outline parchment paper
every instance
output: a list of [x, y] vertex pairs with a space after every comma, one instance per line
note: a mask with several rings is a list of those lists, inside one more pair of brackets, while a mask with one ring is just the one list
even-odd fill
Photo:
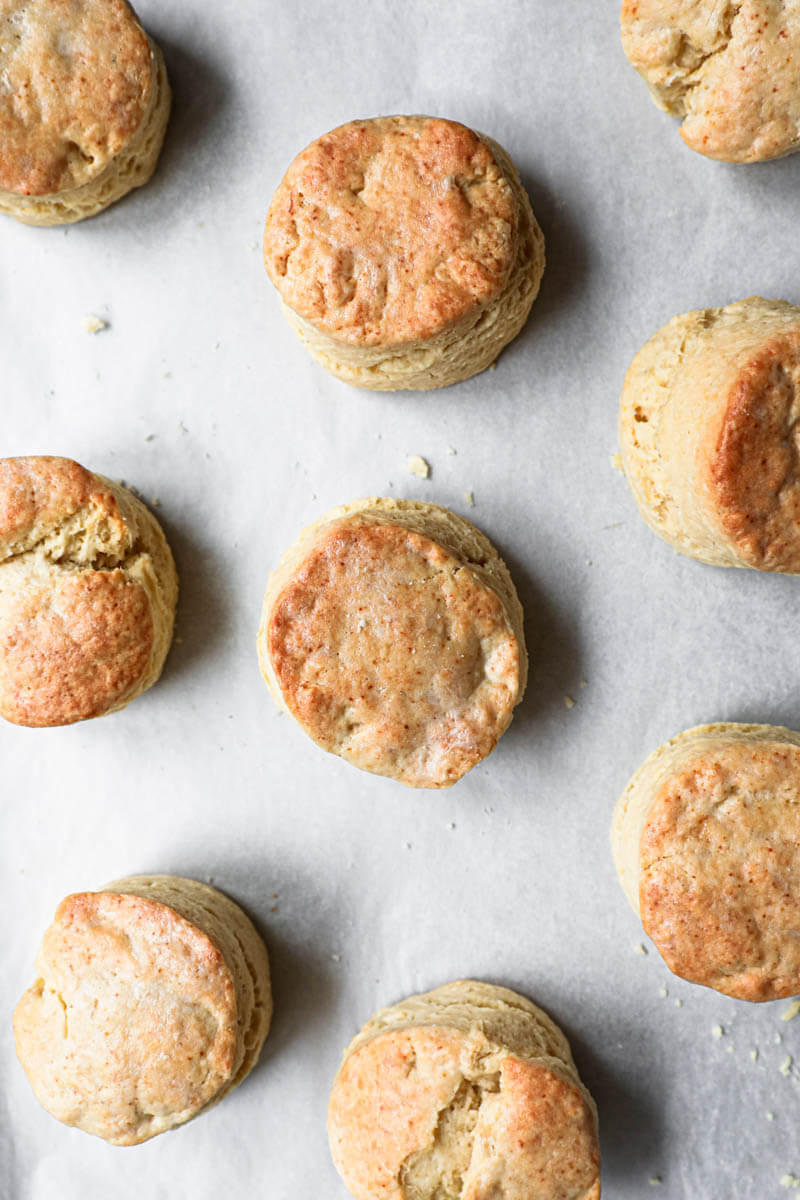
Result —
[[[3, 218], [0, 229], [3, 455], [58, 452], [132, 485], [157, 508], [177, 555], [182, 587], [177, 638], [161, 683], [121, 714], [57, 730], [0, 729], [4, 948], [0, 1003], [0, 1192], [5, 1200], [176, 1200], [344, 1198], [325, 1145], [326, 1098], [343, 1046], [378, 1006], [465, 975], [507, 984], [536, 999], [563, 1025], [601, 1112], [605, 1195], [614, 1200], [754, 1200], [787, 1194], [780, 1177], [800, 1174], [798, 1066], [779, 1071], [800, 1045], [800, 1022], [781, 1022], [786, 1003], [747, 1007], [673, 978], [645, 940], [616, 880], [607, 843], [611, 808], [632, 772], [662, 740], [696, 723], [724, 719], [800, 725], [798, 581], [706, 567], [675, 555], [641, 523], [621, 475], [612, 469], [618, 394], [628, 362], [644, 340], [675, 313], [757, 294], [799, 302], [797, 217], [800, 157], [752, 168], [713, 164], [684, 149], [673, 121], [657, 111], [619, 47], [617, 4], [585, 0], [477, 0], [372, 2], [141, 0], [140, 17], [165, 50], [176, 102], [162, 162], [152, 184], [95, 219], [66, 230], [29, 229]], [[497, 138], [517, 161], [547, 239], [548, 270], [528, 327], [491, 372], [440, 393], [383, 396], [350, 390], [312, 364], [285, 324], [261, 263], [261, 225], [271, 194], [294, 155], [317, 134], [358, 115], [426, 112], [456, 118]], [[449, 792], [416, 792], [357, 771], [318, 749], [274, 707], [259, 674], [254, 642], [266, 574], [302, 526], [335, 504], [369, 493], [430, 499], [470, 516], [505, 553], [525, 605], [533, 671], [526, 701], [495, 754]], [[33, 977], [34, 951], [62, 896], [127, 874], [154, 870], [211, 879], [247, 907], [268, 940], [274, 975], [276, 1019], [259, 1068], [213, 1113], [139, 1148], [120, 1150], [60, 1125], [38, 1107], [13, 1053], [10, 1012]], [[428, 481], [409, 475], [404, 461], [417, 453], [432, 463]], [[110, 328], [91, 336], [81, 326], [87, 313], [107, 319]]]

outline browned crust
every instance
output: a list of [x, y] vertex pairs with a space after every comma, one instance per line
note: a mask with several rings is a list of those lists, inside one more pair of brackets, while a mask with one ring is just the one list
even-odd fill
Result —
[[641, 837], [639, 899], [643, 924], [673, 973], [740, 999], [762, 1001], [794, 995], [800, 990], [800, 747], [785, 743], [742, 739], [708, 747], [664, 779], [655, 794]]
[[25, 196], [51, 195], [87, 184], [101, 174], [136, 133], [147, 110], [154, 78], [154, 56], [148, 39], [125, 0], [0, 0], [0, 70], [5, 80], [0, 107], [0, 189]]
[[708, 458], [708, 473], [717, 503], [722, 528], [744, 562], [759, 569], [800, 573], [800, 489], [798, 477], [800, 426], [800, 327], [789, 336], [773, 338], [744, 363], [731, 390], [719, 430]]
[[208, 1105], [229, 1081], [237, 1059], [237, 1011], [235, 983], [225, 957], [207, 934], [167, 906], [135, 895], [101, 892], [70, 895], [60, 904], [37, 958], [40, 979], [22, 998], [13, 1017], [18, 1055], [40, 1102], [57, 1118], [119, 1145], [133, 1144], [184, 1121]]
[[0, 629], [0, 711], [7, 720], [27, 726], [49, 726], [66, 724], [101, 715], [121, 704], [135, 690], [148, 668], [153, 648], [154, 632], [150, 601], [143, 587], [118, 570], [68, 575], [35, 591], [26, 591], [4, 609]]
[[435, 337], [501, 295], [517, 259], [522, 217], [512, 188], [486, 141], [460, 123], [435, 118], [397, 116], [350, 122], [319, 138], [298, 155], [275, 193], [266, 221], [265, 265], [284, 302], [296, 313], [339, 340], [361, 346], [401, 346]]
[[286, 707], [318, 744], [373, 772], [394, 776], [413, 786], [449, 786], [490, 753], [509, 722], [520, 691], [520, 646], [509, 626], [501, 599], [464, 564], [435, 542], [398, 524], [348, 518], [331, 524], [317, 540], [272, 606], [266, 622], [266, 649]]

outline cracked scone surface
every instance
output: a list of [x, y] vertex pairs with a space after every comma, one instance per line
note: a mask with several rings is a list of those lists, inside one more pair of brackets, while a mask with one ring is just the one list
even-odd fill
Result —
[[800, 426], [800, 309], [783, 301], [752, 297], [727, 306], [694, 311], [676, 317], [650, 339], [632, 361], [624, 383], [619, 413], [619, 440], [625, 474], [644, 520], [678, 551], [714, 565], [746, 567], [795, 574], [800, 572]]
[[413, 787], [449, 787], [494, 749], [524, 691], [527, 669], [522, 610], [508, 571], [491, 543], [470, 523], [438, 505], [371, 497], [334, 509], [301, 534], [268, 580], [258, 641], [262, 672], [276, 699], [319, 745], [363, 769], [391, 777]]
[[131, 189], [146, 182], [155, 167], [169, 113], [170, 95], [162, 54], [146, 35], [125, 0], [0, 0], [0, 191], [0, 210], [32, 224], [62, 224], [93, 215]]
[[283, 301], [286, 317], [312, 354], [330, 371], [354, 385], [380, 390], [441, 387], [486, 368], [521, 328], [536, 295], [544, 266], [544, 241], [513, 163], [500, 146], [458, 123], [435, 118], [397, 116], [350, 122], [319, 138], [298, 155], [274, 195], [265, 224], [265, 265]]
[[117, 1145], [135, 1145], [187, 1121], [221, 1099], [250, 1072], [269, 1029], [272, 1008], [267, 954], [262, 940], [242, 910], [224, 894], [204, 884], [174, 876], [137, 876], [120, 880], [99, 891], [72, 895], [61, 903], [41, 945], [36, 961], [37, 981], [21, 998], [13, 1018], [18, 1055], [40, 1104], [58, 1119]]
[[688, 147], [711, 158], [742, 163], [773, 159], [796, 151], [800, 146], [800, 0], [623, 0], [621, 11], [622, 39], [626, 56], [644, 78], [657, 105], [682, 120], [681, 135]]
[[675, 974], [739, 999], [764, 1002], [800, 992], [800, 734], [782, 727], [723, 723], [687, 730], [657, 749], [635, 774], [616, 806], [612, 828], [612, 847], [621, 882], [648, 935]]
[[17, 724], [36, 726], [61, 725], [119, 710], [153, 684], [159, 676], [171, 642], [178, 587], [172, 556], [159, 524], [143, 504], [126, 489], [96, 475], [71, 460], [54, 457], [0, 459], [0, 715]]
[[549, 1017], [524, 997], [505, 989], [474, 981], [460, 981], [414, 997], [373, 1016], [346, 1050], [331, 1092], [328, 1122], [330, 1147], [336, 1167], [355, 1200], [475, 1200], [494, 1195], [510, 1200], [600, 1200], [600, 1162], [595, 1104], [580, 1081], [565, 1037]]

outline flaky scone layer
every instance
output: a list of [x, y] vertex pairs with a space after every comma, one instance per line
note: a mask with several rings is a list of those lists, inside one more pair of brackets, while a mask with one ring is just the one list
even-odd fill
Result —
[[598, 1200], [600, 1193], [596, 1108], [578, 1077], [566, 1038], [545, 1013], [519, 994], [484, 983], [461, 981], [412, 998], [377, 1013], [348, 1046], [331, 1092], [328, 1125], [331, 1150], [336, 1167], [355, 1200], [474, 1200], [497, 1193], [509, 1200]]
[[800, 91], [796, 85], [800, 66], [800, 0], [623, 0], [621, 10], [622, 40], [626, 55], [647, 83], [655, 102], [672, 115], [682, 118], [681, 135], [689, 148], [712, 158], [741, 163], [773, 159], [796, 151], [800, 145]]
[[800, 432], [800, 309], [783, 301], [754, 297], [723, 307], [681, 314], [656, 333], [636, 355], [626, 375], [619, 411], [619, 438], [624, 470], [644, 521], [677, 550], [713, 565], [750, 567], [768, 571], [800, 574]]
[[71, 460], [46, 456], [0, 460], [0, 715], [17, 724], [37, 726], [61, 725], [117, 711], [157, 681], [171, 643], [178, 588], [174, 562], [160, 525], [142, 503], [126, 489], [92, 473]]
[[0, 210], [30, 225], [66, 224], [95, 214], [150, 177], [155, 167], [168, 119], [171, 97], [163, 56], [141, 28], [129, 6], [122, 0], [0, 0], [0, 70], [6, 85], [0, 99]]
[[185, 1122], [221, 1099], [253, 1067], [269, 1027], [271, 1004], [266, 950], [254, 928], [239, 907], [214, 888], [175, 876], [141, 876], [122, 879], [95, 893], [76, 894], [61, 902], [37, 957], [37, 982], [22, 997], [13, 1016], [17, 1053], [40, 1103], [57, 1119], [118, 1145], [135, 1145]]
[[424, 389], [446, 386], [486, 368], [522, 327], [537, 293], [544, 266], [544, 241], [513, 162], [497, 143], [454, 122], [425, 117], [386, 117], [344, 125], [314, 142], [295, 160], [272, 200], [265, 231], [265, 263], [280, 294], [287, 320], [314, 357], [338, 378], [371, 390]]
[[678, 975], [740, 999], [763, 1002], [800, 992], [800, 734], [782, 727], [723, 723], [689, 729], [658, 748], [634, 775], [616, 806], [612, 827], [612, 849], [623, 889], [668, 966]]
[[495, 747], [524, 691], [527, 669], [521, 607], [507, 569], [487, 539], [467, 521], [436, 505], [371, 497], [333, 510], [300, 535], [269, 579], [258, 640], [261, 669], [276, 699], [318, 744], [363, 769], [391, 777], [413, 787], [449, 787]]

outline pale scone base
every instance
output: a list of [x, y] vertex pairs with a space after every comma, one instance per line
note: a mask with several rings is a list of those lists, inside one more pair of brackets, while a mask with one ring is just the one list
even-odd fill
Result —
[[615, 865], [624, 891], [634, 911], [639, 915], [640, 851], [641, 839], [660, 786], [666, 778], [680, 771], [684, 764], [699, 754], [711, 751], [723, 744], [774, 741], [800, 746], [800, 733], [778, 726], [722, 722], [695, 727], [682, 732], [656, 749], [636, 771], [616, 804], [611, 825], [611, 844]]
[[158, 46], [148, 37], [153, 57], [153, 84], [147, 108], [139, 128], [129, 142], [114, 158], [105, 170], [88, 184], [51, 195], [25, 196], [0, 189], [0, 212], [11, 216], [23, 223], [36, 226], [58, 226], [77, 222], [96, 215], [134, 189], [147, 183], [155, 169], [162, 146], [171, 108], [171, 94], [163, 54]]
[[342, 381], [363, 389], [381, 391], [408, 390], [429, 390], [446, 387], [474, 376], [492, 365], [504, 347], [515, 338], [524, 325], [538, 292], [545, 265], [544, 236], [534, 216], [529, 199], [514, 164], [502, 147], [484, 135], [478, 134], [490, 147], [513, 191], [520, 210], [520, 236], [517, 260], [506, 287], [492, 303], [433, 338], [401, 347], [360, 347], [332, 338], [281, 302], [285, 318], [307, 350], [326, 370]]
[[272, 998], [268, 957], [263, 941], [250, 920], [236, 903], [217, 889], [190, 879], [168, 875], [124, 877], [97, 890], [117, 894], [128, 894], [165, 905], [206, 934], [222, 953], [234, 981], [237, 1015], [237, 1040], [236, 1057], [229, 1081], [199, 1112], [205, 1112], [221, 1100], [247, 1076], [257, 1062], [270, 1027], [272, 1012]]

